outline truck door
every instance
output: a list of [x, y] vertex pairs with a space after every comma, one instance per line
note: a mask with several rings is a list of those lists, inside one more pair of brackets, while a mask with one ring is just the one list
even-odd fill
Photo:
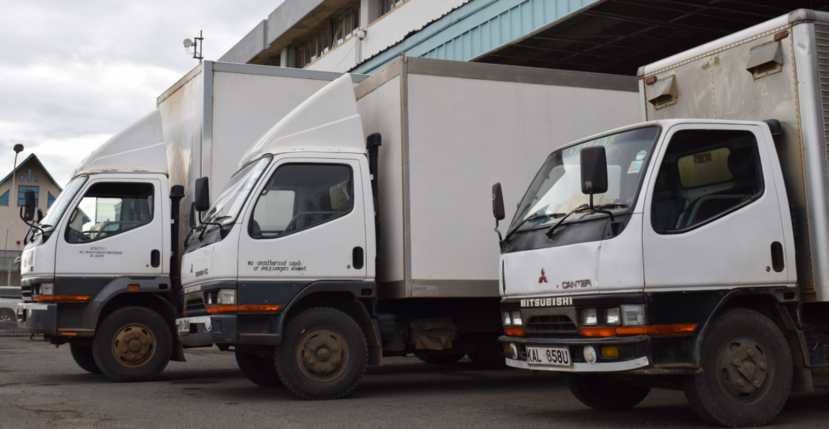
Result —
[[154, 276], [162, 274], [161, 247], [163, 242], [162, 231], [163, 225], [169, 225], [162, 213], [160, 202], [161, 184], [159, 180], [121, 180], [110, 178], [90, 179], [81, 193], [82, 197], [74, 207], [70, 206], [69, 215], [54, 239], [58, 239], [56, 259], [56, 280], [60, 286], [62, 276], [69, 282], [73, 278], [87, 277], [84, 281], [90, 287], [94, 277], [105, 284], [112, 278], [122, 276]]
[[767, 149], [771, 142], [765, 142], [760, 128], [755, 126], [742, 127], [700, 124], [689, 124], [670, 128], [660, 149], [647, 190], [643, 227], [643, 246], [646, 289], [659, 289], [726, 288], [786, 284], [788, 267], [794, 256], [782, 254], [785, 248], [781, 212]]
[[[359, 160], [290, 158], [276, 163], [268, 172], [269, 176], [254, 192], [243, 219], [240, 235], [239, 263], [239, 303], [244, 305], [253, 288], [269, 288], [259, 293], [273, 294], [277, 292], [281, 295], [316, 280], [366, 279], [366, 227], [361, 168]], [[282, 286], [289, 289], [276, 291]]]

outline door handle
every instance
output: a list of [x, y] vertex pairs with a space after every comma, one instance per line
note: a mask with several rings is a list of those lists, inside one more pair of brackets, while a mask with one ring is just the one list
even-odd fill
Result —
[[151, 255], [151, 265], [154, 269], [155, 268], [159, 267], [160, 263], [160, 254], [159, 250], [152, 250]]
[[353, 248], [352, 255], [352, 265], [354, 269], [362, 269], [364, 265], [364, 253], [363, 248], [358, 246]]
[[783, 248], [781, 242], [772, 242], [771, 247], [772, 267], [775, 272], [782, 272], [785, 267]]

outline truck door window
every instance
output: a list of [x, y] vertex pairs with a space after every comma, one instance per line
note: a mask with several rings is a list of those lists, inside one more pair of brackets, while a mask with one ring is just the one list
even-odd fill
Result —
[[117, 183], [106, 182], [93, 184], [70, 216], [66, 236], [67, 243], [83, 243], [100, 240], [131, 230], [150, 223], [153, 217], [153, 198], [154, 188], [151, 183]]
[[749, 204], [763, 194], [762, 172], [758, 154], [757, 143], [753, 133], [744, 131], [690, 130], [675, 133], [668, 147], [657, 177], [652, 202], [652, 224], [657, 233], [677, 233], [686, 231], [714, 220]]
[[276, 237], [313, 227], [345, 215], [350, 212], [353, 206], [353, 176], [351, 166], [335, 164], [287, 164], [277, 168], [258, 197], [249, 228], [250, 237], [259, 239]]

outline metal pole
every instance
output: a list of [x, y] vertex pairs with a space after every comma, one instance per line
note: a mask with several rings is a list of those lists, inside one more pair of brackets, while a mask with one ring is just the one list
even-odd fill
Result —
[[[14, 213], [14, 208], [13, 208], [10, 217], [10, 225], [9, 232], [7, 237], [6, 250], [6, 257], [8, 257], [8, 253], [13, 235]], [[9, 199], [11, 200], [15, 190], [16, 184], [16, 165], [17, 157], [19, 152], [15, 151], [14, 165], [12, 175], [13, 181], [11, 190], [9, 194]], [[8, 271], [7, 286], [11, 286], [11, 281], [12, 265], [10, 261], [8, 264]], [[11, 207], [17, 207], [17, 204], [11, 205]]]

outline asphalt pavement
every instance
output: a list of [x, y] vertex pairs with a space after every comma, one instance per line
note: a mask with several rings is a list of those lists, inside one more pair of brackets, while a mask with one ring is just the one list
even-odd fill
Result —
[[[616, 412], [600, 412], [585, 407], [570, 394], [561, 377], [554, 374], [516, 370], [490, 371], [481, 369], [466, 359], [454, 365], [435, 365], [423, 363], [415, 358], [390, 358], [380, 367], [369, 367], [360, 386], [343, 400], [311, 402], [300, 400], [284, 389], [260, 388], [248, 381], [237, 368], [233, 354], [213, 348], [187, 350], [187, 363], [172, 362], [158, 379], [153, 382], [121, 384], [110, 382], [102, 376], [88, 374], [76, 366], [66, 345], [57, 349], [44, 342], [19, 337], [0, 337], [0, 428], [97, 427], [153, 428], [160, 427], [202, 428], [436, 428], [576, 428], [709, 427], [689, 407], [682, 392], [655, 389], [636, 409]], [[829, 399], [829, 380], [819, 380], [818, 394], [794, 394], [771, 427], [826, 427], [829, 415], [825, 405]]]

